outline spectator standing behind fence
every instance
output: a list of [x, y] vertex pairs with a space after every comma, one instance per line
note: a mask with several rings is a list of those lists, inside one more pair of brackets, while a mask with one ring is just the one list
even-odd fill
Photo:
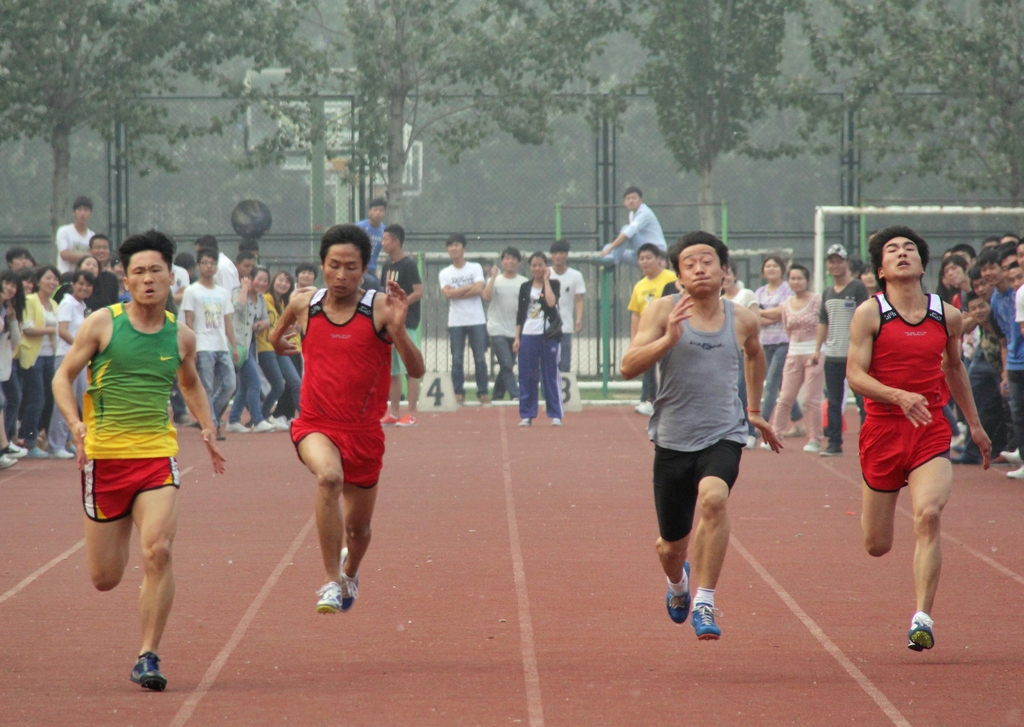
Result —
[[[1003, 398], [1000, 393], [1000, 384], [1003, 369], [1002, 352], [1006, 345], [1005, 338], [995, 322], [987, 299], [972, 291], [966, 294], [967, 314], [972, 320], [979, 338], [968, 366], [968, 376], [982, 427], [992, 442], [993, 451], [1006, 450], [1007, 432], [1003, 410]], [[982, 464], [982, 457], [979, 449], [968, 431], [963, 451], [960, 456], [950, 459], [954, 464], [977, 465]]]
[[110, 242], [105, 234], [97, 233], [90, 240], [89, 245], [91, 257], [95, 259], [99, 269], [95, 274], [96, 278], [93, 293], [86, 302], [88, 310], [92, 311], [116, 303], [120, 292], [118, 278], [110, 269], [111, 255]]
[[519, 426], [529, 427], [538, 414], [538, 383], [543, 383], [547, 415], [553, 426], [561, 426], [563, 417], [558, 365], [561, 334], [561, 321], [557, 305], [560, 289], [558, 281], [551, 280], [547, 257], [543, 252], [534, 252], [529, 259], [532, 278], [520, 286], [516, 324], [516, 336], [512, 349], [518, 354], [519, 376], [519, 408], [521, 419]]
[[9, 271], [18, 271], [27, 268], [34, 268], [36, 263], [30, 252], [25, 247], [15, 246], [8, 249], [6, 253], [6, 260]]
[[383, 197], [378, 197], [370, 200], [367, 211], [367, 218], [356, 223], [356, 225], [366, 231], [371, 241], [371, 253], [363, 283], [364, 289], [381, 289], [380, 280], [377, 275], [378, 260], [383, 246], [383, 238], [384, 228], [383, 221], [386, 214], [387, 200]]
[[56, 353], [57, 315], [52, 296], [59, 283], [59, 275], [56, 267], [47, 265], [39, 268], [38, 291], [26, 297], [26, 308], [23, 317], [23, 337], [19, 354], [23, 396], [20, 435], [28, 452], [28, 457], [45, 458], [50, 455], [37, 445], [41, 431], [48, 428], [53, 408], [52, 380], [55, 369], [54, 360]]
[[823, 456], [842, 456], [842, 426], [845, 404], [845, 385], [850, 326], [856, 308], [868, 299], [867, 291], [860, 279], [852, 279], [847, 261], [848, 255], [843, 245], [835, 244], [828, 248], [826, 261], [829, 272], [833, 279], [833, 285], [828, 287], [823, 293], [815, 350], [812, 361], [816, 365], [823, 351], [825, 383], [828, 399], [828, 416], [824, 434], [829, 440], [828, 446], [819, 453]]
[[[240, 284], [238, 295], [232, 301], [235, 311], [232, 318], [238, 355], [237, 372], [237, 386], [229, 414], [229, 422], [225, 431], [235, 433], [260, 433], [274, 431], [276, 427], [264, 419], [260, 401], [261, 385], [255, 339], [256, 334], [270, 326], [265, 298], [258, 294], [253, 284], [252, 266], [242, 264], [254, 262], [254, 258], [243, 258], [247, 253], [238, 253]], [[240, 420], [243, 409], [249, 410], [250, 427], [241, 424]]]
[[[637, 252], [637, 260], [644, 277], [634, 286], [628, 306], [631, 315], [630, 324], [630, 342], [634, 338], [638, 330], [641, 317], [651, 301], [661, 297], [666, 286], [674, 283], [676, 276], [672, 271], [665, 269], [663, 254], [662, 250], [652, 243], [644, 243]], [[653, 403], [657, 394], [656, 367], [651, 367], [643, 373], [640, 403], [634, 408], [637, 413], [650, 416], [654, 413]]]
[[[784, 328], [788, 338], [788, 345], [782, 373], [780, 392], [772, 421], [773, 428], [779, 436], [789, 428], [791, 412], [796, 402], [800, 388], [804, 387], [804, 410], [807, 414], [808, 441], [803, 448], [804, 452], [819, 453], [822, 438], [821, 403], [823, 395], [824, 371], [822, 362], [811, 363], [815, 348], [821, 301], [821, 294], [812, 294], [809, 289], [810, 274], [807, 268], [795, 263], [789, 270], [788, 285], [793, 294], [779, 307], [780, 323]], [[767, 443], [762, 443], [761, 448], [771, 449]]]
[[295, 274], [295, 283], [296, 289], [301, 289], [307, 287], [314, 287], [316, 283], [317, 267], [311, 263], [301, 263], [296, 267]]
[[293, 369], [287, 378], [278, 361], [278, 357], [269, 339], [269, 331], [276, 324], [279, 314], [274, 298], [270, 293], [270, 274], [266, 268], [258, 267], [253, 272], [253, 287], [258, 295], [263, 297], [268, 317], [268, 326], [256, 333], [256, 349], [259, 368], [270, 385], [270, 389], [263, 398], [261, 408], [263, 419], [281, 431], [289, 431], [290, 421], [276, 419], [273, 415], [274, 409], [286, 387], [291, 391], [293, 396], [298, 396], [301, 386], [301, 381]]
[[569, 241], [557, 239], [550, 247], [552, 266], [551, 279], [560, 282], [559, 310], [563, 326], [559, 367], [561, 372], [570, 372], [573, 349], [573, 335], [581, 331], [583, 323], [584, 299], [586, 292], [585, 280], [581, 272], [566, 265], [570, 248]]
[[[413, 257], [406, 255], [403, 247], [405, 232], [401, 225], [393, 224], [384, 228], [382, 249], [388, 257], [383, 266], [381, 277], [384, 282], [381, 287], [386, 290], [388, 281], [396, 282], [406, 295], [408, 306], [405, 327], [415, 344], [419, 344], [418, 328], [420, 320], [420, 301], [424, 292], [417, 262]], [[402, 427], [415, 426], [419, 391], [419, 379], [409, 376], [397, 348], [392, 347], [392, 359], [390, 397], [390, 411], [382, 420], [382, 424], [392, 424]], [[399, 417], [403, 375], [407, 378], [408, 398], [408, 414]]]
[[[292, 356], [277, 355], [277, 362], [283, 376], [288, 385], [280, 398], [273, 413], [276, 420], [290, 424], [291, 420], [295, 418], [300, 397], [302, 372], [301, 341], [301, 332], [297, 327], [286, 333], [286, 337], [295, 344], [298, 355]], [[272, 306], [279, 317], [289, 304], [294, 285], [293, 277], [286, 271], [280, 271], [273, 277], [268, 302], [268, 316]]]
[[16, 364], [17, 360], [15, 355], [21, 340], [21, 320], [25, 306], [25, 300], [20, 278], [14, 270], [7, 270], [0, 274], [0, 313], [3, 323], [3, 329], [0, 333], [0, 376], [4, 401], [3, 408], [4, 418], [0, 444], [6, 443], [0, 451], [0, 455], [16, 459], [27, 455], [27, 450], [14, 443], [21, 401], [21, 387]]
[[68, 273], [74, 270], [75, 266], [81, 258], [89, 254], [89, 245], [90, 239], [94, 233], [87, 227], [92, 214], [92, 202], [90, 198], [83, 196], [78, 196], [72, 206], [74, 222], [58, 228], [56, 235], [58, 278], [64, 273]]
[[473, 355], [478, 398], [481, 404], [489, 404], [486, 352], [487, 338], [486, 322], [481, 295], [486, 283], [481, 264], [465, 261], [466, 240], [462, 234], [456, 233], [448, 236], [446, 246], [453, 263], [439, 272], [439, 280], [442, 293], [449, 301], [448, 331], [452, 356], [452, 381], [457, 403], [463, 403], [465, 397], [464, 356], [467, 337]]
[[[659, 221], [651, 209], [644, 203], [641, 189], [632, 185], [625, 190], [623, 204], [629, 211], [629, 222], [621, 230], [618, 236], [602, 250], [600, 262], [618, 264], [624, 261], [633, 265], [638, 265], [640, 248], [646, 244], [651, 244], [663, 252], [667, 249], [665, 238]], [[631, 249], [625, 246], [626, 241], [630, 243]]]
[[217, 257], [217, 270], [213, 280], [214, 284], [224, 289], [234, 301], [237, 295], [237, 291], [240, 286], [240, 280], [236, 264], [227, 255], [220, 251], [217, 239], [212, 235], [201, 235], [195, 242], [196, 258], [198, 262], [200, 252], [205, 249], [213, 252]]
[[232, 319], [234, 307], [227, 291], [214, 283], [218, 261], [218, 253], [211, 249], [201, 249], [198, 254], [197, 268], [199, 272], [199, 280], [188, 288], [183, 297], [181, 308], [186, 326], [195, 332], [197, 357], [196, 367], [209, 401], [218, 439], [223, 439], [222, 428], [222, 416], [236, 387], [235, 363], [237, 359], [237, 350]]
[[515, 358], [513, 347], [515, 341], [520, 291], [527, 278], [517, 273], [522, 256], [518, 249], [510, 246], [501, 253], [500, 265], [493, 266], [487, 283], [482, 294], [483, 300], [489, 302], [487, 313], [487, 330], [491, 347], [499, 363], [499, 371], [493, 389], [493, 400], [502, 400], [507, 391], [510, 400], [519, 400], [519, 387], [514, 370]]
[[[73, 275], [71, 292], [62, 299], [57, 311], [58, 331], [58, 341], [54, 363], [54, 370], [59, 368], [65, 356], [70, 350], [78, 330], [88, 313], [86, 300], [92, 295], [96, 277], [91, 271], [83, 267], [83, 263], [91, 260], [95, 265], [95, 260], [90, 256], [79, 261], [79, 268]], [[51, 456], [58, 459], [71, 459], [75, 457], [75, 449], [70, 439], [68, 425], [58, 408], [53, 413], [48, 431], [48, 437]], [[72, 383], [72, 390], [80, 412], [88, 384], [86, 372], [84, 368]]]
[[[783, 306], [794, 293], [785, 280], [786, 267], [782, 257], [776, 254], [770, 254], [764, 259], [761, 273], [767, 284], [754, 291], [760, 308], [761, 340], [768, 364], [768, 372], [766, 378], [761, 409], [763, 418], [767, 421], [771, 421], [780, 389], [789, 346], [789, 339], [782, 320]], [[793, 422], [799, 422], [803, 415], [795, 399], [791, 403], [793, 409], [789, 416]], [[779, 436], [801, 436], [805, 433], [797, 423], [794, 432], [775, 430]]]

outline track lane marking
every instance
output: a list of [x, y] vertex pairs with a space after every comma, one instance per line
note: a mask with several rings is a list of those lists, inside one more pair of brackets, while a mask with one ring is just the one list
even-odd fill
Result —
[[284, 571], [293, 558], [315, 524], [315, 512], [304, 525], [285, 554], [271, 573], [267, 580], [244, 614], [225, 645], [211, 663], [199, 684], [186, 699], [169, 727], [181, 727], [187, 723], [199, 703], [215, 682], [226, 662], [240, 642], [266, 599]]
[[531, 727], [544, 727], [544, 721], [539, 674], [536, 656], [524, 566], [518, 530], [512, 483], [510, 456], [504, 410], [499, 413], [500, 432], [505, 498], [518, 611], [529, 723]]
[[[1024, 586], [1024, 577], [980, 551], [968, 545], [963, 541], [947, 533], [943, 530], [940, 534], [941, 538], [956, 545], [994, 569], [998, 572]], [[818, 462], [821, 466], [841, 478], [859, 487], [863, 486], [862, 482], [836, 469], [832, 466], [823, 462]], [[912, 511], [897, 505], [896, 510], [912, 521], [913, 517]]]
[[[22, 590], [54, 567], [68, 558], [84, 546], [85, 542], [84, 538], [67, 550], [54, 558], [46, 564], [35, 571], [9, 590], [0, 596], [0, 604], [13, 597]], [[195, 467], [190, 466], [180, 473], [179, 478], [183, 477]]]
[[824, 632], [818, 625], [798, 604], [795, 600], [733, 535], [730, 535], [730, 545], [738, 552], [804, 625], [827, 652], [833, 657], [897, 727], [912, 727], [910, 723], [888, 699]]

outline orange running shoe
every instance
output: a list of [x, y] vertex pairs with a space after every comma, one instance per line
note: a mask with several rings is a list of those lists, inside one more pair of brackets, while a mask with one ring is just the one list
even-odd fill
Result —
[[410, 414], [406, 414], [406, 415], [397, 420], [396, 421], [396, 425], [400, 427], [411, 427], [416, 425], [417, 421], [416, 417]]
[[399, 418], [396, 417], [389, 413], [385, 417], [381, 419], [381, 425], [393, 425], [399, 422]]

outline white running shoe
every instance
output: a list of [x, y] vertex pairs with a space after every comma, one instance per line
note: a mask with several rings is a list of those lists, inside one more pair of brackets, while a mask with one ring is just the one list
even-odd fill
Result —
[[317, 613], [327, 614], [336, 613], [342, 610], [342, 587], [336, 582], [332, 581], [321, 587], [316, 593], [320, 598], [316, 607]]
[[757, 437], [753, 435], [748, 435], [746, 444], [745, 449], [755, 449], [757, 444]]
[[552, 427], [553, 426], [560, 427], [562, 426], [562, 420], [559, 418], [553, 418], [551, 422]]
[[803, 446], [803, 451], [807, 453], [820, 453], [820, 443], [818, 442], [809, 441], [808, 443]]
[[1009, 471], [1006, 476], [1011, 479], [1024, 480], [1024, 465], [1018, 469]]
[[635, 411], [639, 414], [647, 416], [652, 416], [654, 412], [654, 408], [652, 403], [648, 401], [644, 401], [635, 407]]
[[70, 452], [65, 449], [59, 449], [51, 453], [51, 456], [56, 459], [70, 459], [75, 458], [75, 454]]
[[1021, 457], [1018, 450], [1000, 452], [1000, 455], [1008, 462], [1012, 465], [1019, 467], [1024, 465], [1024, 461]]
[[5, 454], [0, 455], [0, 470], [9, 468], [17, 464], [18, 460]]
[[265, 420], [252, 427], [251, 431], [254, 433], [263, 433], [267, 432], [278, 431], [278, 427], [266, 420]]
[[287, 418], [282, 416], [283, 417], [272, 418], [269, 420], [275, 427], [279, 431], [290, 431], [290, 422]]
[[250, 433], [250, 430], [239, 422], [235, 422], [233, 423], [228, 423], [224, 430], [230, 433]]

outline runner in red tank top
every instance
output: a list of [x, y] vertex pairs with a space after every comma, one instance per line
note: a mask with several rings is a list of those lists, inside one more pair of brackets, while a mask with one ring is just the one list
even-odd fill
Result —
[[371, 242], [365, 231], [352, 224], [332, 226], [323, 236], [320, 253], [325, 289], [304, 288], [295, 293], [269, 338], [280, 355], [296, 355], [296, 346], [285, 334], [296, 323], [303, 332], [304, 373], [301, 394], [300, 415], [292, 422], [291, 433], [300, 459], [317, 478], [316, 517], [327, 582], [318, 592], [317, 612], [328, 613], [349, 610], [358, 594], [358, 567], [369, 545], [377, 482], [382, 468], [385, 440], [380, 421], [386, 411], [391, 380], [391, 350], [393, 344], [412, 377], [420, 378], [425, 371], [422, 356], [405, 329], [408, 300], [398, 284], [390, 282], [386, 294], [359, 289], [370, 258]]
[[847, 375], [851, 389], [865, 397], [867, 415], [860, 433], [860, 457], [864, 480], [862, 526], [867, 553], [877, 557], [888, 553], [893, 544], [895, 508], [900, 490], [908, 485], [914, 514], [916, 548], [913, 566], [917, 606], [908, 635], [910, 648], [919, 651], [934, 646], [931, 615], [941, 566], [940, 515], [951, 493], [952, 471], [949, 455], [951, 428], [942, 411], [951, 394], [960, 407], [988, 468], [991, 445], [980, 423], [960, 351], [961, 311], [921, 291], [921, 282], [928, 259], [928, 244], [908, 226], [892, 226], [876, 232], [869, 241], [869, 250], [882, 294], [859, 305], [851, 325]]

